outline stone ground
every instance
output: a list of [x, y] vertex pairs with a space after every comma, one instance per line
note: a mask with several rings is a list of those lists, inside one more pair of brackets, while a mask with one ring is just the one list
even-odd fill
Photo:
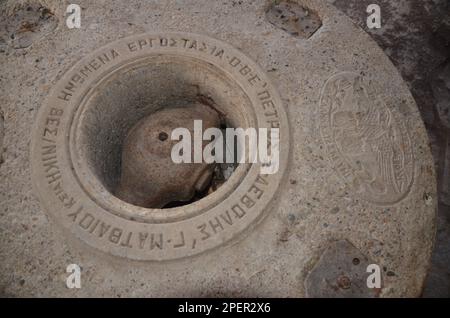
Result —
[[[431, 267], [423, 295], [425, 297], [450, 297], [450, 144], [450, 116], [449, 112], [450, 98], [450, 1], [443, 0], [329, 0], [337, 7], [351, 17], [353, 21], [369, 33], [391, 59], [398, 69], [409, 86], [420, 110], [429, 135], [438, 177], [439, 200], [437, 238]], [[378, 30], [369, 30], [366, 25], [366, 7], [373, 2], [380, 5], [382, 12], [382, 28]]]
[[[329, 0], [349, 16], [357, 24], [369, 33], [391, 59], [398, 69], [409, 86], [416, 100], [428, 131], [437, 171], [439, 192], [439, 200], [438, 223], [436, 245], [426, 286], [423, 293], [423, 297], [450, 297], [450, 120], [449, 116], [450, 88], [450, 0]], [[383, 27], [379, 30], [369, 30], [365, 23], [367, 15], [366, 8], [371, 3], [378, 3], [382, 10], [382, 19]], [[0, 161], [2, 149], [2, 135], [3, 115], [0, 110]], [[27, 45], [28, 38], [18, 38], [16, 42], [19, 48]], [[0, 40], [0, 50], [5, 45]], [[223, 0], [234, 3], [239, 1]]]

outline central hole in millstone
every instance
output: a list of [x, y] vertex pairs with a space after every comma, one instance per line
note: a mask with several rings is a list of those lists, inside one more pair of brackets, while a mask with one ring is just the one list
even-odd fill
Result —
[[[169, 107], [158, 111], [139, 120], [128, 132], [124, 141], [122, 152], [121, 174], [119, 183], [115, 193], [118, 198], [133, 205], [150, 208], [164, 208], [180, 206], [198, 200], [217, 188], [226, 180], [221, 166], [216, 163], [194, 162], [194, 147], [196, 134], [195, 122], [201, 122], [201, 139], [205, 130], [212, 128], [220, 129], [224, 125], [220, 114], [214, 109], [207, 105], [199, 103], [193, 103], [183, 107]], [[169, 134], [182, 130], [185, 134], [178, 135], [178, 140], [169, 140]], [[213, 144], [217, 141], [213, 139], [209, 141], [201, 140], [202, 146], [201, 150], [202, 156], [206, 145]], [[179, 162], [176, 158], [184, 157], [183, 154], [188, 154], [192, 155], [184, 162]], [[186, 145], [188, 149], [183, 146], [180, 150], [176, 146], [180, 144], [191, 139]], [[156, 135], [158, 141], [154, 140]]]
[[[124, 209], [112, 196], [139, 207], [154, 209], [174, 208], [194, 203], [200, 209], [222, 201], [240, 184], [248, 171], [247, 165], [221, 163], [211, 164], [186, 163], [174, 164], [170, 155], [172, 148], [180, 141], [171, 139], [173, 128], [194, 128], [194, 120], [203, 120], [202, 132], [209, 127], [219, 128], [225, 137], [225, 128], [243, 128], [255, 127], [256, 121], [252, 103], [246, 92], [234, 77], [213, 65], [198, 59], [182, 56], [172, 56], [156, 55], [129, 65], [113, 73], [96, 87], [94, 92], [84, 101], [80, 111], [75, 137], [75, 149], [79, 158], [77, 168], [80, 180], [96, 199], [118, 210]], [[133, 144], [130, 140], [132, 134], [140, 141]], [[134, 213], [134, 207], [126, 207], [128, 213]], [[136, 209], [136, 214], [148, 212]], [[239, 145], [235, 139], [235, 149]], [[191, 208], [189, 213], [196, 213]], [[212, 201], [207, 201], [210, 196]]]

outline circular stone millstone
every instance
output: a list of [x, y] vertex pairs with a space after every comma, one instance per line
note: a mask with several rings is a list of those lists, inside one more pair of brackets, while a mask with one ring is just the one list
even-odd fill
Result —
[[[35, 86], [22, 88], [20, 94], [41, 105], [37, 118], [32, 120], [17, 111], [17, 117], [34, 126], [31, 141], [32, 182], [44, 209], [56, 222], [42, 222], [35, 231], [35, 239], [45, 243], [31, 244], [30, 255], [43, 260], [38, 267], [45, 273], [56, 272], [70, 263], [78, 263], [85, 269], [83, 286], [76, 295], [215, 296], [359, 296], [370, 297], [419, 296], [427, 270], [434, 238], [436, 198], [435, 177], [427, 136], [415, 102], [398, 72], [378, 46], [346, 17], [325, 1], [296, 1], [314, 15], [316, 32], [284, 31], [276, 13], [266, 14], [272, 4], [247, 1], [234, 6], [213, 2], [193, 2], [181, 9], [178, 1], [164, 1], [164, 15], [161, 4], [138, 10], [137, 3], [114, 2], [116, 10], [106, 15], [101, 5], [89, 4], [90, 16], [102, 16], [101, 39], [86, 29], [75, 31], [62, 28], [32, 50], [53, 59], [64, 49], [62, 65], [42, 73], [8, 56], [6, 64], [24, 73], [37, 72], [36, 78], [54, 77], [61, 71], [46, 100]], [[240, 165], [222, 188], [201, 200], [187, 206], [164, 210], [143, 209], [125, 203], [111, 195], [116, 179], [115, 157], [120, 149], [120, 136], [141, 117], [161, 106], [165, 98], [157, 92], [169, 92], [175, 87], [176, 98], [189, 96], [216, 103], [228, 116], [235, 127], [280, 127], [280, 171], [273, 175], [260, 175], [258, 164]], [[41, 212], [33, 200], [12, 200], [7, 203], [9, 211], [25, 224]], [[29, 169], [23, 168], [15, 177], [1, 184], [1, 192], [19, 197], [18, 189], [28, 182]], [[12, 146], [29, 134], [22, 124], [13, 125], [5, 118], [5, 146]], [[42, 295], [71, 295], [61, 281], [49, 280], [39, 286]], [[381, 288], [366, 289], [367, 267], [375, 263], [381, 270]], [[133, 14], [133, 24], [140, 26], [124, 32], [114, 18], [118, 14]], [[148, 96], [155, 108], [124, 108], [123, 104]], [[39, 281], [29, 277], [31, 287], [10, 287], [13, 294], [29, 294]], [[7, 159], [0, 171], [2, 177], [18, 167]], [[24, 260], [14, 255], [4, 267], [13, 268]], [[10, 100], [5, 113], [15, 110], [16, 101]], [[2, 248], [15, 249], [16, 242], [6, 242]], [[139, 78], [152, 80], [153, 85], [137, 82]], [[7, 84], [11, 96], [20, 91]], [[19, 147], [18, 156], [27, 158], [23, 147]], [[136, 10], [157, 14], [136, 14]], [[87, 16], [84, 25], [93, 23]]]

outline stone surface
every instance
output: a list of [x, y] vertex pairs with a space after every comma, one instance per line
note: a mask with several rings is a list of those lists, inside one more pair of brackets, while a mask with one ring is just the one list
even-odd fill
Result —
[[369, 265], [374, 264], [373, 260], [370, 260], [351, 244], [346, 241], [338, 241], [335, 243], [330, 244], [317, 263], [308, 275], [305, 282], [307, 296], [314, 298], [372, 298], [377, 296], [381, 289], [375, 288], [371, 289], [367, 288], [367, 269]]
[[432, 86], [434, 96], [436, 100], [436, 105], [439, 117], [438, 118], [443, 125], [448, 129], [450, 129], [450, 67], [450, 62], [449, 62], [436, 72], [434, 79], [433, 88]]
[[42, 5], [38, 2], [34, 2], [22, 7], [21, 10], [15, 10], [9, 14], [4, 15], [5, 18], [0, 22], [0, 27], [4, 30], [1, 34], [1, 43], [7, 43], [15, 49], [22, 49], [30, 46], [35, 42], [50, 34], [58, 26], [58, 20], [50, 9]]
[[450, 3], [445, 0], [401, 0], [397, 1], [381, 0], [376, 2], [381, 6], [382, 16], [382, 28], [369, 30], [365, 24], [367, 6], [374, 2], [369, 0], [329, 0], [349, 16], [377, 42], [397, 67], [408, 84], [417, 103], [429, 135], [438, 178], [439, 194], [439, 203], [438, 234], [428, 281], [424, 293], [424, 297], [450, 297], [450, 259], [448, 251], [450, 247], [450, 204], [450, 200], [448, 191], [450, 180], [447, 176], [448, 170], [448, 148], [450, 132], [448, 128], [448, 107], [449, 103], [448, 90], [445, 85], [448, 80], [448, 68], [450, 52], [450, 16]]
[[3, 112], [4, 111], [0, 110], [0, 164], [3, 163], [3, 156], [2, 158], [3, 152], [3, 148], [4, 130], [4, 117]]
[[[127, 37], [105, 46], [85, 57], [64, 74], [39, 112], [34, 128], [31, 144], [32, 181], [43, 205], [56, 219], [73, 234], [97, 249], [116, 255], [133, 259], [158, 261], [178, 259], [199, 254], [236, 239], [243, 231], [259, 222], [279, 189], [288, 160], [289, 144], [288, 121], [278, 93], [262, 70], [246, 56], [224, 42], [199, 34], [161, 32]], [[179, 117], [193, 104], [202, 100], [218, 112], [231, 127], [278, 128], [283, 142], [278, 145], [280, 156], [277, 173], [261, 176], [262, 164], [242, 164], [220, 189], [203, 199], [188, 205], [169, 209], [147, 208], [130, 204], [114, 196], [117, 185], [115, 176], [119, 176], [121, 154], [130, 151], [126, 135], [132, 133], [135, 125], [149, 120], [162, 122], [157, 113], [170, 111], [170, 104], [185, 108], [171, 119]], [[138, 155], [151, 158], [152, 163], [171, 169], [170, 147], [161, 146], [162, 154]], [[141, 172], [141, 186], [146, 187], [145, 183], [155, 171]], [[183, 175], [184, 167], [180, 166], [173, 172], [184, 178], [185, 184], [194, 183]], [[130, 174], [129, 168], [139, 168], [123, 159], [125, 176]], [[193, 120], [201, 120], [207, 113], [203, 111], [197, 113]], [[165, 170], [167, 183], [172, 183], [169, 172]], [[209, 118], [204, 127], [211, 127], [213, 120]], [[173, 123], [165, 123], [167, 129], [173, 128]], [[165, 180], [163, 174], [154, 179]], [[159, 205], [168, 199], [162, 197]], [[128, 200], [132, 198], [122, 191]]]
[[[255, 296], [306, 297], [305, 279], [325, 251], [338, 240], [345, 240], [383, 269], [383, 286], [379, 297], [417, 296], [421, 294], [433, 246], [437, 197], [433, 164], [426, 133], [415, 102], [395, 67], [367, 34], [358, 29], [348, 18], [324, 1], [305, 1], [298, 2], [322, 17], [322, 27], [309, 39], [299, 39], [274, 26], [265, 19], [266, 7], [259, 1], [211, 1], [206, 4], [193, 1], [136, 2], [80, 2], [83, 9], [82, 29], [76, 30], [58, 28], [49, 36], [25, 49], [6, 48], [0, 58], [9, 71], [1, 74], [5, 119], [5, 163], [0, 167], [1, 241], [0, 285], [3, 296]], [[128, 258], [139, 258], [125, 246], [99, 245], [94, 249], [85, 244], [90, 234], [72, 235], [75, 225], [66, 225], [67, 232], [56, 219], [68, 216], [59, 198], [49, 195], [42, 208], [32, 191], [30, 164], [37, 166], [41, 161], [30, 159], [30, 143], [35, 144], [42, 133], [30, 135], [29, 128], [34, 124], [39, 128], [51, 107], [54, 94], [60, 93], [69, 74], [84, 64], [76, 64], [82, 57], [94, 59], [93, 51], [111, 48], [111, 41], [133, 35], [133, 42], [149, 38], [134, 35], [155, 33], [164, 38], [179, 30], [208, 37], [208, 44], [214, 38], [269, 81], [261, 81], [274, 89], [272, 96], [282, 96], [272, 102], [279, 111], [286, 110], [288, 121], [280, 120], [281, 128], [289, 132], [289, 155], [282, 151], [282, 160], [287, 160], [286, 173], [267, 184], [278, 191], [265, 191], [266, 202], [248, 210], [247, 216], [252, 218], [265, 212], [257, 222], [236, 221], [241, 235], [227, 235], [226, 220], [221, 223], [225, 231], [208, 223], [195, 234], [206, 231], [211, 238], [210, 249], [202, 254], [167, 262], [139, 262]], [[82, 289], [70, 290], [65, 287], [66, 266], [73, 262], [82, 266]], [[376, 170], [382, 171], [382, 180], [389, 180], [389, 189], [405, 181], [412, 184], [393, 197], [379, 183]], [[89, 116], [80, 123], [108, 123], [114, 116], [107, 112], [94, 112], [101, 117]], [[376, 132], [381, 130], [382, 142], [370, 140], [361, 130], [368, 122]], [[96, 130], [93, 124], [81, 137], [89, 140], [117, 130]], [[344, 143], [340, 119], [350, 123], [352, 143]], [[233, 72], [224, 66], [232, 78], [249, 78], [250, 74], [240, 68]], [[128, 216], [110, 214], [109, 219], [124, 223]], [[35, 193], [53, 191], [42, 181]], [[343, 79], [335, 92], [328, 84], [334, 82], [337, 76]], [[108, 239], [118, 237], [118, 231], [108, 227]], [[66, 177], [63, 188], [74, 189], [74, 184]], [[206, 56], [196, 46], [192, 56]], [[375, 105], [383, 105], [381, 113], [371, 112]], [[230, 191], [239, 201], [245, 193], [236, 194], [232, 186]], [[130, 85], [127, 81], [117, 82], [117, 89]], [[252, 91], [251, 84], [241, 85], [247, 93]], [[114, 178], [104, 177], [104, 184], [114, 183]], [[116, 243], [126, 245], [126, 233]], [[108, 96], [99, 94], [98, 101], [106, 101]], [[172, 258], [187, 256], [173, 251]], [[225, 65], [232, 59], [230, 55], [221, 62]], [[364, 102], [369, 97], [375, 97], [367, 106]], [[407, 141], [399, 151], [399, 141]], [[223, 187], [238, 173], [239, 167]], [[343, 279], [340, 285], [347, 286], [348, 280]], [[72, 104], [64, 110], [72, 113]], [[415, 160], [408, 161], [411, 151]], [[143, 87], [136, 86], [134, 91], [139, 92]], [[128, 113], [139, 115], [139, 109]]]
[[296, 37], [308, 39], [319, 29], [322, 24], [320, 18], [316, 13], [293, 2], [279, 1], [274, 1], [269, 7], [266, 12], [266, 19], [275, 26], [285, 31], [291, 35]]

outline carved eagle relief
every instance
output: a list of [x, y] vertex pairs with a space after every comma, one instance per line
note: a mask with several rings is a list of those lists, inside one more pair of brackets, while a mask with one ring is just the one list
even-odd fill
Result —
[[353, 186], [356, 192], [360, 194], [367, 200], [380, 204], [394, 203], [404, 197], [408, 192], [413, 176], [413, 165], [411, 143], [406, 128], [403, 123], [398, 120], [393, 112], [376, 96], [369, 91], [360, 75], [352, 73], [342, 73], [329, 78], [322, 92], [320, 107], [320, 128], [327, 151], [331, 154], [331, 164], [345, 180]]

